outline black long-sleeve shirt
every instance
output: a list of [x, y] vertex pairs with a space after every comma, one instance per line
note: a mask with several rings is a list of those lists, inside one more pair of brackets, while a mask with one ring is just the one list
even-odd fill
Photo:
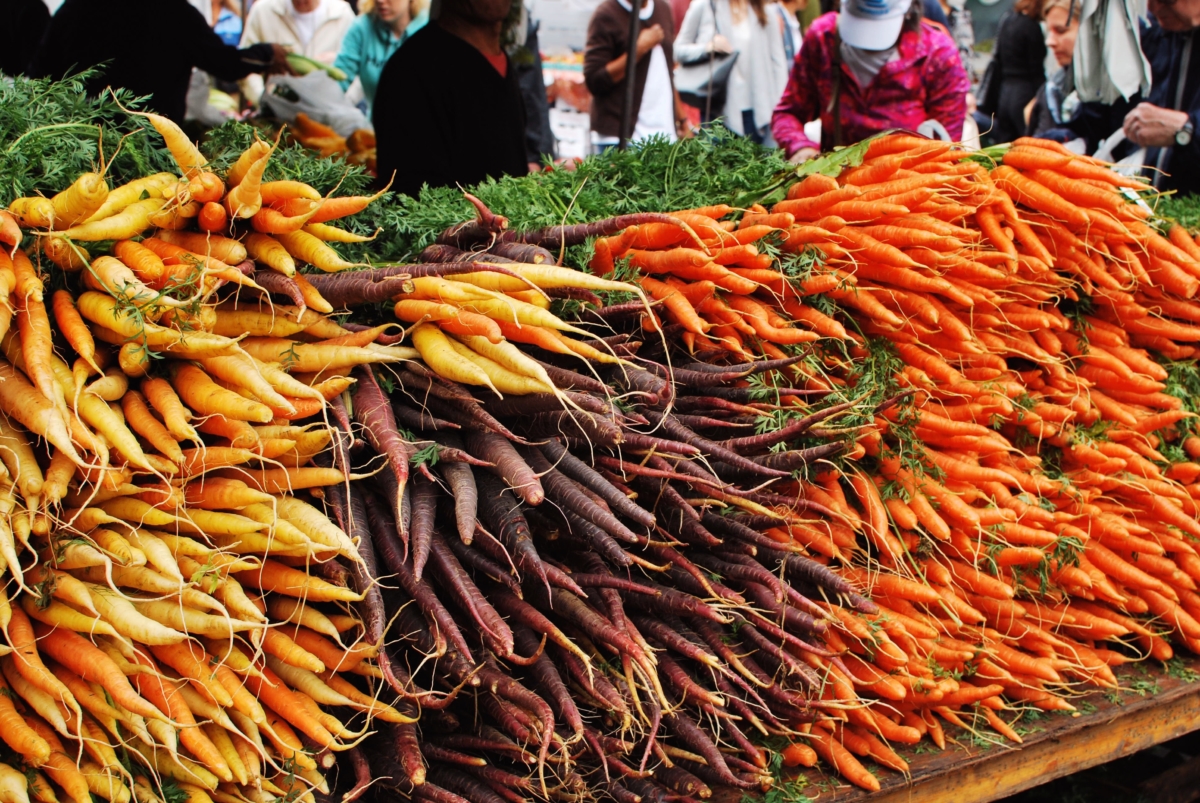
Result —
[[[1166, 156], [1164, 167], [1165, 174], [1155, 183], [1161, 190], [1175, 190], [1187, 194], [1200, 193], [1200, 40], [1195, 29], [1186, 32], [1172, 33], [1153, 22], [1142, 27], [1142, 49], [1151, 63], [1153, 80], [1148, 102], [1163, 108], [1177, 109], [1186, 112], [1196, 132], [1188, 146], [1170, 148]], [[1192, 50], [1186, 75], [1180, 76], [1182, 54], [1185, 43], [1192, 38]], [[1160, 149], [1150, 147], [1147, 154], [1147, 164], [1156, 165]], [[1181, 79], [1183, 83], [1182, 103], [1175, 105]]]
[[505, 77], [473, 45], [441, 28], [435, 21], [414, 34], [390, 58], [381, 73], [373, 109], [380, 183], [386, 183], [395, 172], [393, 190], [416, 197], [424, 183], [433, 187], [476, 184], [487, 178], [528, 173], [525, 136], [525, 111], [515, 69], [509, 61]]
[[34, 54], [36, 48], [50, 20], [50, 14], [42, 0], [0, 0], [0, 18], [6, 21], [4, 25], [0, 25], [0, 73], [16, 75], [25, 73]]
[[66, 0], [52, 19], [29, 71], [36, 77], [60, 78], [75, 71], [109, 62], [88, 84], [88, 92], [98, 93], [108, 86], [126, 89], [138, 95], [150, 96], [149, 108], [178, 122], [183, 122], [191, 70], [195, 66], [221, 79], [233, 82], [265, 67], [272, 60], [272, 48], [268, 43], [241, 50], [225, 44], [207, 24], [199, 11], [183, 0]]

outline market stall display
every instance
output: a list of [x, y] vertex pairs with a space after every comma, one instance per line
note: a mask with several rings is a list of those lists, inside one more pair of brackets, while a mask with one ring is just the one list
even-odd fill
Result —
[[[902, 134], [886, 135], [787, 173], [714, 149], [703, 158], [744, 170], [743, 184], [710, 178], [711, 195], [692, 207], [586, 198], [589, 165], [569, 195], [599, 214], [518, 226], [534, 190], [576, 181], [555, 176], [484, 185], [466, 196], [471, 218], [431, 202], [331, 191], [341, 177], [260, 139], [202, 152], [165, 119], [139, 116], [161, 134], [174, 163], [152, 158], [111, 184], [102, 170], [55, 177], [44, 195], [27, 191], [1, 211], [0, 438], [5, 511], [0, 546], [9, 573], [6, 742], [13, 798], [168, 799], [177, 787], [198, 801], [296, 799], [330, 792], [323, 775], [344, 754], [342, 791], [452, 803], [606, 796], [623, 801], [708, 798], [723, 788], [767, 790], [784, 765], [825, 765], [867, 791], [881, 788], [872, 765], [903, 773], [909, 764], [892, 746], [945, 742], [944, 721], [1019, 742], [1022, 710], [1070, 711], [1079, 690], [1116, 687], [1115, 666], [1200, 648], [1195, 342], [1200, 342], [1200, 248], [1183, 229], [1158, 219], [1151, 190], [1039, 139], [978, 153]], [[655, 145], [611, 158], [615, 177], [657, 159]], [[24, 766], [49, 776], [18, 793]]]

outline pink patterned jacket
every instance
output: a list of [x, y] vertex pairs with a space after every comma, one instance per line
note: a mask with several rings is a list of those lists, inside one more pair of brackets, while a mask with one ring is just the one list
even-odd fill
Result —
[[[886, 129], [899, 128], [914, 130], [927, 119], [938, 119], [956, 142], [961, 137], [970, 83], [954, 41], [938, 27], [924, 20], [919, 31], [905, 31], [900, 39], [898, 58], [886, 64], [868, 87], [861, 87], [848, 67], [841, 65], [842, 75], [840, 107], [844, 143], [851, 144]], [[833, 85], [833, 51], [836, 46], [837, 12], [832, 12], [819, 17], [807, 31], [784, 94], [773, 114], [771, 126], [775, 140], [789, 156], [805, 147], [832, 149], [834, 130], [831, 102]], [[803, 124], [819, 118], [822, 122], [822, 143], [814, 143], [804, 133]]]

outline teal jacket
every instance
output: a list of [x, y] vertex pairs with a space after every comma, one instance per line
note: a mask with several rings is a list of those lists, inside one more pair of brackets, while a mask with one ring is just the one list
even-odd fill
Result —
[[372, 14], [363, 14], [354, 21], [346, 33], [339, 53], [335, 61], [335, 66], [343, 70], [348, 76], [341, 84], [343, 89], [348, 88], [355, 77], [360, 79], [368, 106], [373, 103], [379, 79], [385, 64], [406, 39], [428, 22], [428, 14], [424, 12], [408, 25], [403, 35], [397, 38], [389, 27], [382, 23]]

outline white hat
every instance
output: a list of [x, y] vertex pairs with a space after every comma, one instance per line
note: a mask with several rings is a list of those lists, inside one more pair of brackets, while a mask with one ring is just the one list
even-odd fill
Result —
[[843, 0], [838, 17], [838, 28], [841, 39], [849, 45], [863, 50], [876, 51], [886, 50], [894, 46], [898, 40], [905, 16], [911, 5], [912, 0]]

